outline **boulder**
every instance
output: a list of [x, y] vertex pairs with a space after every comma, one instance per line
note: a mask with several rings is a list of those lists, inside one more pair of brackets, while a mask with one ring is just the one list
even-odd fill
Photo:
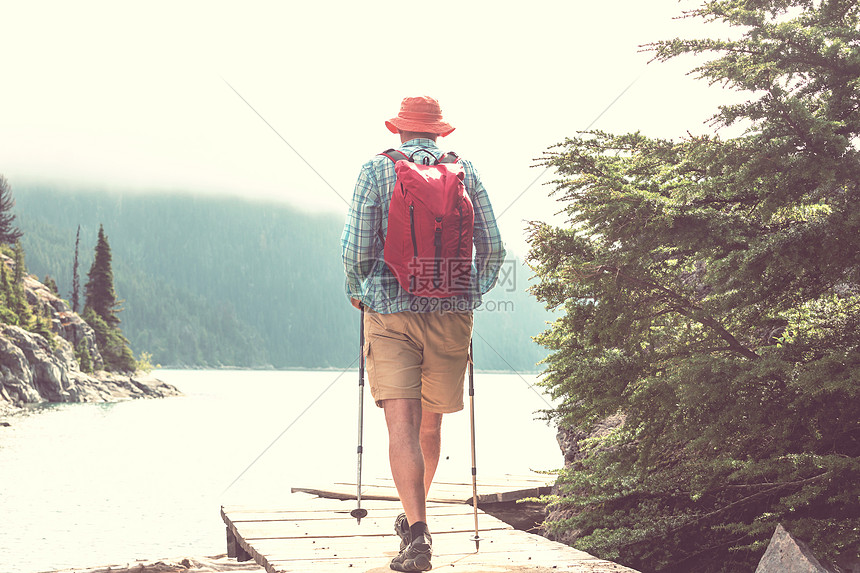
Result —
[[50, 402], [102, 402], [141, 398], [151, 398], [181, 395], [178, 389], [161, 381], [149, 374], [141, 372], [129, 373], [98, 372], [91, 375], [80, 371], [70, 343], [63, 339], [55, 340], [56, 348], [52, 349], [47, 340], [41, 336], [11, 325], [0, 325], [0, 400], [19, 407], [29, 403]]
[[[12, 325], [0, 323], [0, 413], [28, 404], [44, 402], [102, 402], [147, 397], [163, 397], [181, 394], [176, 388], [144, 373], [109, 373], [101, 371], [104, 363], [98, 348], [94, 331], [79, 315], [71, 310], [66, 302], [55, 295], [34, 277], [28, 275], [24, 280], [24, 288], [29, 304], [49, 318], [54, 336], [51, 341], [40, 335]], [[92, 375], [81, 372], [74, 348], [81, 343], [87, 347], [96, 372]], [[13, 265], [8, 257], [0, 254], [0, 264]]]
[[44, 285], [31, 276], [26, 276], [24, 280], [25, 291], [31, 305], [40, 307], [45, 315], [49, 317], [51, 324], [52, 331], [62, 338], [70, 343], [73, 351], [81, 341], [87, 347], [95, 370], [102, 370], [104, 363], [98, 348], [94, 331], [78, 314], [74, 312], [65, 301], [54, 294]]
[[[623, 424], [625, 420], [625, 415], [619, 413], [608, 417], [595, 424], [588, 432], [560, 425], [556, 438], [563, 454], [565, 467], [575, 464], [582, 460], [586, 455], [582, 445], [589, 439], [602, 437], [613, 431]], [[538, 533], [552, 540], [571, 545], [579, 538], [581, 532], [577, 530], [568, 530], [561, 532], [553, 532], [542, 526]], [[562, 521], [575, 516], [574, 511], [569, 509], [553, 509], [546, 515], [546, 521], [555, 522]], [[553, 494], [561, 496], [568, 495], [561, 493], [557, 485], [553, 487]]]
[[64, 393], [64, 387], [68, 386], [68, 378], [64, 376], [64, 370], [45, 338], [16, 326], [2, 325], [0, 329], [0, 371], [2, 371], [2, 387], [1, 391], [15, 406], [27, 403], [47, 401], [60, 402], [69, 401]]
[[765, 553], [759, 563], [755, 573], [833, 573], [833, 570], [825, 567], [817, 560], [805, 543], [796, 539], [779, 524], [777, 526]]
[[25, 403], [38, 402], [42, 400], [41, 396], [32, 383], [32, 372], [28, 361], [23, 351], [15, 343], [4, 336], [0, 336], [0, 398], [13, 405], [20, 405]]

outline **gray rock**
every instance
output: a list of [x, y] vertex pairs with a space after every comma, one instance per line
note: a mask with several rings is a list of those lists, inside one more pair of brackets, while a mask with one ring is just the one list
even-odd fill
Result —
[[[626, 417], [622, 414], [615, 414], [604, 419], [595, 424], [588, 432], [561, 426], [556, 437], [560, 448], [564, 456], [565, 467], [575, 464], [585, 457], [585, 453], [582, 447], [583, 442], [588, 439], [602, 437], [623, 425]], [[578, 530], [566, 530], [557, 534], [541, 526], [539, 530], [540, 534], [552, 540], [571, 545], [579, 538], [582, 533]], [[557, 522], [574, 517], [576, 513], [569, 509], [553, 509], [547, 514], [546, 521], [551, 522]], [[554, 486], [553, 494], [563, 497], [567, 495], [577, 495], [562, 493], [557, 486]]]
[[41, 396], [33, 384], [32, 372], [28, 361], [22, 349], [18, 347], [15, 343], [4, 336], [0, 336], [0, 397], [13, 405], [42, 401]]
[[805, 543], [792, 537], [781, 525], [778, 524], [765, 553], [760, 561], [755, 573], [834, 573], [831, 569], [824, 567], [815, 557]]
[[77, 313], [73, 312], [66, 302], [52, 293], [48, 288], [31, 276], [24, 278], [25, 291], [31, 305], [38, 305], [50, 319], [52, 330], [60, 337], [70, 343], [73, 355], [78, 344], [83, 341], [89, 352], [95, 371], [103, 368], [104, 364], [96, 342], [95, 332]]
[[61, 339], [56, 341], [57, 348], [53, 350], [43, 336], [9, 325], [0, 325], [0, 400], [19, 407], [29, 403], [52, 402], [102, 402], [141, 398], [151, 398], [181, 395], [178, 389], [146, 373], [114, 373], [101, 371], [91, 375], [81, 372], [75, 359], [69, 342]]
[[66, 402], [71, 401], [68, 391], [70, 383], [66, 372], [72, 365], [64, 363], [56, 356], [45, 338], [16, 326], [2, 325], [0, 332], [4, 344], [0, 352], [0, 363], [9, 370], [10, 377], [4, 377], [4, 387], [12, 389], [16, 395], [15, 402]]
[[[173, 396], [181, 394], [176, 388], [144, 373], [108, 373], [100, 371], [103, 363], [92, 328], [68, 307], [67, 303], [56, 296], [31, 275], [24, 279], [25, 292], [31, 305], [41, 308], [42, 313], [50, 319], [55, 336], [50, 342], [42, 336], [12, 325], [0, 324], [0, 413], [27, 404], [45, 402], [103, 402], [137, 398]], [[87, 347], [97, 373], [92, 375], [81, 372], [75, 353], [75, 346], [82, 341]], [[0, 264], [12, 264], [8, 258], [0, 254]]]

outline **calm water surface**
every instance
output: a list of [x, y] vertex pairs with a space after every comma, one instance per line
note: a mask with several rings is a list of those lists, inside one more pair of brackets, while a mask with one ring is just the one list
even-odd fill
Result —
[[[160, 371], [158, 377], [182, 389], [184, 397], [103, 404], [70, 404], [36, 408], [8, 418], [12, 427], [0, 427], [0, 573], [27, 573], [132, 562], [136, 560], [218, 555], [226, 551], [224, 527], [219, 514], [221, 504], [271, 502], [289, 493], [291, 486], [317, 486], [336, 481], [354, 482], [358, 397], [357, 372], [324, 371]], [[535, 376], [477, 373], [475, 378], [478, 473], [479, 477], [558, 468], [562, 461], [553, 430], [534, 415], [548, 404], [530, 388]], [[443, 448], [437, 480], [471, 482], [468, 403], [466, 411], [446, 417], [443, 427]], [[384, 421], [366, 391], [363, 472], [365, 482], [388, 474]]]

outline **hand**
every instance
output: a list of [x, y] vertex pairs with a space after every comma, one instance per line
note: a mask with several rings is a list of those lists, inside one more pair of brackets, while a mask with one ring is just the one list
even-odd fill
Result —
[[357, 299], [351, 298], [350, 300], [353, 306], [357, 309], [361, 310], [362, 308], [362, 303]]

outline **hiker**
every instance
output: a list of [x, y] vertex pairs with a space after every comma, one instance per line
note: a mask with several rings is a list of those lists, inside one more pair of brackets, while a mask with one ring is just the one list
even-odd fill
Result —
[[[452, 154], [446, 157], [456, 159], [448, 173], [462, 172], [460, 188], [469, 196], [460, 206], [471, 204], [474, 218], [467, 248], [465, 270], [458, 288], [438, 284], [420, 274], [440, 271], [439, 250], [435, 261], [419, 260], [417, 278], [430, 288], [438, 285], [443, 295], [420, 296], [409, 292], [415, 284], [395, 275], [386, 244], [394, 233], [406, 233], [388, 217], [400, 164], [432, 165], [444, 155], [436, 139], [450, 134], [455, 129], [443, 120], [439, 103], [431, 97], [408, 97], [403, 100], [398, 115], [384, 124], [401, 139], [399, 148], [374, 157], [361, 167], [342, 237], [343, 260], [346, 274], [346, 292], [353, 305], [364, 310], [365, 356], [371, 392], [377, 405], [383, 409], [389, 435], [389, 460], [393, 477], [404, 512], [395, 520], [395, 529], [401, 540], [399, 555], [392, 560], [390, 567], [401, 572], [430, 570], [431, 538], [427, 525], [426, 500], [440, 457], [442, 415], [463, 409], [464, 382], [473, 323], [472, 311], [481, 304], [482, 296], [495, 285], [505, 253], [488, 195], [473, 164]], [[462, 228], [462, 223], [437, 222], [435, 228], [451, 234], [451, 227]], [[416, 241], [414, 225], [411, 240]]]

